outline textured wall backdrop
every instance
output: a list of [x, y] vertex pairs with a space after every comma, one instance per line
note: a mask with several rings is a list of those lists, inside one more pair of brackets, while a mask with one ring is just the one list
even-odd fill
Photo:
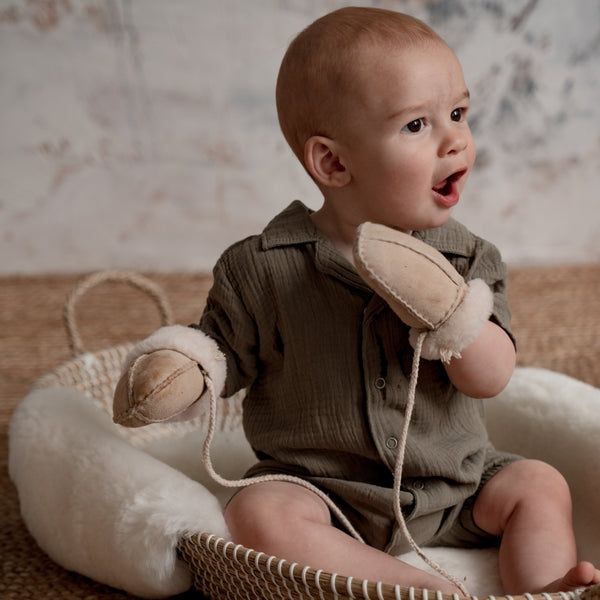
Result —
[[264, 223], [296, 197], [317, 209], [319, 193], [297, 164], [278, 130], [273, 93], [278, 64], [292, 35], [317, 17], [346, 4], [375, 5], [409, 12], [427, 21], [452, 45], [461, 60], [472, 95], [471, 123], [479, 151], [477, 165], [455, 214], [471, 228], [499, 245], [510, 264], [600, 261], [600, 2], [593, 0], [394, 0], [344, 2], [333, 0], [0, 0], [0, 274], [74, 272], [106, 268], [208, 271], [222, 250], [238, 238], [261, 230]]

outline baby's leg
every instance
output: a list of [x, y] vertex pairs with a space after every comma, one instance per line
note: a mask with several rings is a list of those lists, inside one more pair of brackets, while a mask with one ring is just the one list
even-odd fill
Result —
[[572, 523], [572, 508], [570, 492], [566, 481], [556, 470], [543, 462], [532, 460], [521, 460], [504, 468], [484, 486], [474, 505], [473, 517], [477, 525], [491, 534], [502, 536], [500, 551], [500, 570], [505, 594], [513, 594], [567, 591], [595, 583], [600, 583], [600, 573], [590, 562], [577, 563], [576, 547]]
[[356, 540], [332, 525], [328, 506], [316, 494], [301, 486], [285, 482], [266, 482], [252, 485], [237, 493], [226, 508], [225, 519], [235, 542], [256, 550], [318, 569], [353, 577], [455, 593], [459, 592], [454, 586], [446, 581], [400, 561], [385, 553]]

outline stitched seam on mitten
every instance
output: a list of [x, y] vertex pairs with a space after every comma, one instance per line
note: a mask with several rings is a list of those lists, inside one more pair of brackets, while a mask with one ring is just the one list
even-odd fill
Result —
[[426, 324], [430, 329], [434, 329], [446, 322], [448, 318], [452, 315], [461, 301], [465, 293], [464, 287], [455, 282], [453, 278], [448, 274], [441, 263], [419, 249], [397, 241], [388, 239], [377, 239], [377, 241], [381, 241], [403, 247], [417, 254], [436, 266], [456, 287], [456, 293], [450, 309], [446, 311], [443, 318], [437, 323], [434, 323], [413, 306], [409, 304], [403, 299], [398, 296], [396, 291], [391, 288], [389, 283], [380, 276], [373, 272], [372, 265], [364, 255], [364, 250], [363, 246], [364, 240], [360, 238], [358, 246], [358, 255], [364, 268], [368, 271], [370, 277], [378, 283], [383, 289], [412, 314]]
[[153, 399], [155, 395], [161, 392], [166, 388], [176, 379], [181, 375], [193, 369], [197, 369], [198, 365], [194, 363], [190, 363], [184, 367], [180, 367], [175, 371], [171, 373], [153, 389], [152, 393], [145, 398], [140, 405], [142, 405], [147, 401]]

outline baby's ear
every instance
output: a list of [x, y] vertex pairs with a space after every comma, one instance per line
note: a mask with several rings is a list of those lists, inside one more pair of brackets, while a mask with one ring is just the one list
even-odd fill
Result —
[[341, 159], [338, 151], [336, 142], [330, 138], [323, 136], [313, 136], [306, 141], [304, 152], [305, 166], [316, 182], [328, 187], [342, 187], [349, 183], [351, 178], [350, 173], [343, 163]]

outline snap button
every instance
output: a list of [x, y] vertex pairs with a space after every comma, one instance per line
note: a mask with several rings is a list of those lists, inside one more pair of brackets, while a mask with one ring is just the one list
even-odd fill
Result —
[[382, 377], [377, 377], [379, 378], [375, 379], [374, 385], [376, 389], [380, 390], [384, 388], [385, 388], [386, 382], [384, 378]]
[[388, 437], [385, 443], [386, 447], [389, 449], [396, 449], [398, 446], [398, 441], [396, 437], [392, 436]]

